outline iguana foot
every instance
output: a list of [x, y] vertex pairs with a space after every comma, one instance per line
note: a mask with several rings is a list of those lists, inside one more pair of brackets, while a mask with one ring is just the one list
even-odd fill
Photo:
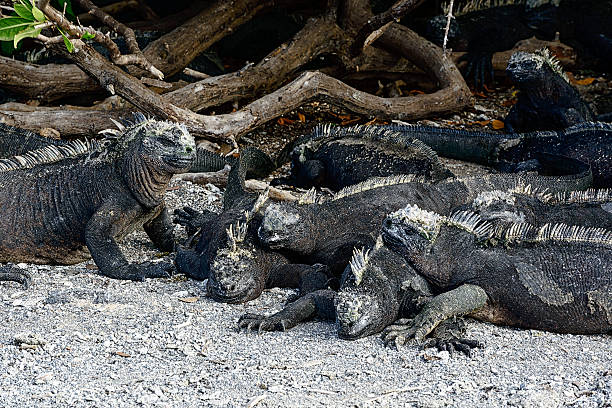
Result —
[[4, 270], [0, 271], [0, 281], [12, 281], [17, 282], [23, 285], [26, 290], [30, 286], [32, 279], [30, 274], [21, 270], [16, 267], [7, 265]]
[[180, 225], [184, 226], [188, 235], [192, 235], [196, 233], [201, 227], [209, 222], [212, 212], [209, 211], [205, 212], [200, 212], [196, 210], [189, 207], [185, 207], [182, 209], [175, 209], [174, 214], [173, 222]]
[[467, 65], [464, 77], [467, 79], [472, 73], [472, 79], [475, 89], [479, 92], [483, 90], [486, 86], [486, 79], [487, 73], [490, 78], [492, 84], [494, 80], [494, 72], [492, 62], [492, 53], [484, 52], [475, 52], [473, 53], [468, 53], [461, 57], [458, 61], [467, 61]]
[[484, 344], [476, 340], [459, 338], [449, 339], [443, 339], [433, 338], [429, 339], [424, 343], [423, 348], [427, 348], [434, 347], [441, 351], [448, 351], [451, 356], [456, 352], [460, 352], [464, 354], [468, 357], [472, 357], [472, 351], [476, 348], [483, 348]]
[[452, 319], [448, 319], [439, 324], [430, 335], [430, 337], [424, 343], [423, 348], [435, 347], [440, 351], [448, 351], [451, 356], [455, 351], [463, 353], [468, 357], [472, 357], [472, 350], [476, 348], [483, 348], [484, 344], [476, 340], [466, 339], [463, 337], [467, 329], [467, 323], [465, 319], [461, 318], [456, 318]]
[[288, 327], [288, 322], [277, 313], [269, 316], [260, 315], [258, 314], [246, 313], [240, 317], [238, 323], [239, 329], [245, 328], [248, 331], [254, 331], [256, 330], [260, 333], [264, 331], [285, 331]]

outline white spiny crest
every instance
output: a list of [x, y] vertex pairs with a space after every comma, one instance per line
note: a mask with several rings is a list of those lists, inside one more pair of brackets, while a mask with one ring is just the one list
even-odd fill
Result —
[[441, 222], [446, 218], [434, 212], [421, 209], [415, 205], [409, 205], [401, 209], [390, 214], [388, 217], [401, 223], [408, 223], [419, 230], [419, 231], [426, 239], [433, 240], [439, 232]]
[[259, 212], [263, 205], [267, 202], [269, 198], [270, 186], [268, 186], [258, 197], [255, 202], [251, 210], [244, 212], [246, 223], [250, 222], [253, 217]]
[[546, 64], [556, 73], [562, 77], [565, 81], [569, 83], [569, 79], [567, 75], [564, 71], [556, 57], [550, 52], [548, 48], [544, 47], [544, 48], [534, 51], [534, 55], [539, 56], [545, 64]]
[[21, 155], [4, 159], [0, 159], [0, 172], [31, 168], [38, 165], [47, 164], [60, 161], [64, 159], [74, 157], [88, 153], [97, 147], [98, 143], [94, 141], [84, 140], [74, 140], [62, 145], [51, 145], [27, 152]]
[[553, 195], [550, 201], [556, 203], [590, 203], [594, 204], [607, 203], [612, 203], [612, 189], [591, 189], [593, 188], [582, 191], [559, 192]]
[[231, 224], [226, 230], [228, 246], [232, 249], [230, 250], [234, 252], [237, 250], [237, 244], [244, 241], [246, 237], [247, 230], [248, 226], [246, 223], [242, 223], [239, 221], [234, 224]]
[[384, 242], [383, 238], [381, 234], [380, 233], [377, 237], [374, 248], [374, 250], [378, 250], [384, 246]]
[[514, 191], [490, 190], [492, 191], [485, 191], [478, 194], [472, 203], [472, 208], [477, 209], [484, 206], [488, 206], [495, 202], [504, 202], [509, 205], [515, 205], [515, 200]]
[[483, 221], [479, 215], [471, 211], [459, 211], [454, 213], [444, 221], [448, 224], [456, 226], [474, 234], [479, 238], [486, 238], [491, 237], [494, 231], [493, 225], [487, 221]]
[[402, 174], [400, 175], [396, 175], [384, 177], [374, 177], [360, 183], [345, 187], [337, 192], [329, 201], [334, 201], [366, 191], [382, 187], [416, 182], [423, 183], [427, 182], [423, 176], [411, 174]]
[[534, 235], [535, 229], [533, 225], [526, 223], [514, 223], [506, 227], [500, 226], [499, 230], [495, 232], [496, 237], [500, 238], [505, 243], [510, 243], [523, 241], [527, 240]]
[[535, 240], [539, 242], [546, 241], [577, 242], [597, 244], [608, 245], [612, 245], [612, 231], [601, 228], [591, 228], [575, 225], [569, 225], [560, 223], [556, 224], [552, 224], [548, 223], [539, 229]]
[[121, 132], [125, 132], [126, 128], [123, 124], [111, 118], [110, 120], [114, 123], [117, 128], [117, 130]]
[[310, 189], [299, 198], [297, 202], [298, 205], [303, 205], [312, 204], [316, 203], [317, 199], [317, 195], [316, 190], [314, 187]]
[[354, 248], [352, 257], [349, 263], [352, 272], [355, 278], [355, 284], [358, 285], [360, 284], [363, 278], [369, 259], [370, 249], [366, 250], [363, 248], [360, 249]]

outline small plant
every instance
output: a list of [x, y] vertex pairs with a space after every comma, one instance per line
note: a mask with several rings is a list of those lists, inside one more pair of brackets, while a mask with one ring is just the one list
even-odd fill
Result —
[[[17, 48], [20, 41], [25, 38], [39, 38], [43, 29], [48, 28], [54, 28], [59, 32], [68, 50], [72, 52], [74, 47], [67, 35], [63, 30], [54, 23], [49, 21], [47, 17], [35, 4], [35, 0], [15, 0], [13, 7], [13, 15], [6, 17], [0, 19], [0, 41], [7, 42], [12, 42], [12, 48], [9, 44], [3, 45], [3, 53], [10, 53]], [[64, 14], [71, 18], [75, 18], [69, 0], [58, 0], [58, 5], [64, 10]], [[84, 33], [81, 38], [86, 39], [94, 38], [94, 34]]]

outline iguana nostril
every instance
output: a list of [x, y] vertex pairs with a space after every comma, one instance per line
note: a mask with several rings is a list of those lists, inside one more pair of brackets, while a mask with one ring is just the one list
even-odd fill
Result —
[[185, 150], [188, 154], [189, 153], [193, 152], [193, 148], [188, 146], [185, 148]]

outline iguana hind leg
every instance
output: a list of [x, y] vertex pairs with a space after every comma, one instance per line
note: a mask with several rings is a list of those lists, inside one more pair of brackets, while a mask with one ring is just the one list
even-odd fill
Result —
[[395, 342], [396, 346], [401, 346], [411, 339], [418, 344], [423, 343], [425, 337], [430, 333], [442, 322], [454, 316], [461, 316], [472, 312], [486, 305], [488, 297], [485, 291], [477, 285], [465, 284], [452, 290], [436, 296], [429, 302], [424, 307], [418, 315], [413, 319], [401, 319], [393, 325], [387, 327], [383, 333], [385, 343]]

